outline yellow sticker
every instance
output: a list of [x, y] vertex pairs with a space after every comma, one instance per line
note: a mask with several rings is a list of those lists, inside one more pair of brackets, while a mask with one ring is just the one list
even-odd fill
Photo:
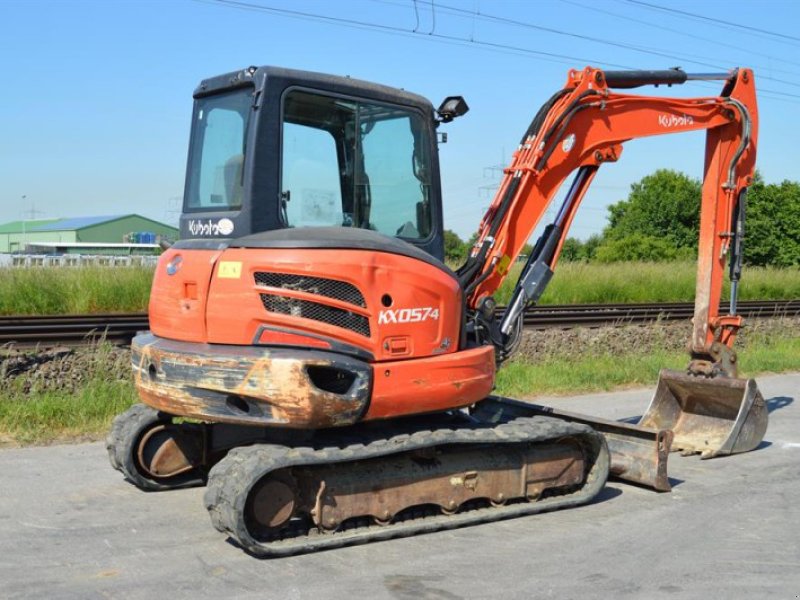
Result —
[[504, 255], [500, 260], [497, 267], [497, 273], [500, 275], [504, 275], [508, 271], [508, 267], [511, 262], [511, 257], [508, 255]]
[[238, 261], [220, 261], [217, 274], [218, 278], [239, 279], [241, 276], [241, 271], [242, 263]]

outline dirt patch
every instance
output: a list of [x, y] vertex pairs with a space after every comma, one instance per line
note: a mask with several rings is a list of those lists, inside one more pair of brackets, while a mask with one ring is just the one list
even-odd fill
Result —
[[[684, 351], [690, 339], [692, 330], [691, 323], [684, 321], [666, 321], [642, 325], [632, 325], [617, 327], [610, 326], [593, 328], [526, 330], [517, 357], [527, 362], [566, 357], [638, 354], [648, 354], [658, 350], [675, 351]], [[785, 337], [787, 332], [800, 331], [800, 317], [786, 318], [750, 319], [740, 332], [735, 346], [737, 352], [747, 348], [748, 340], [763, 340], [773, 336]]]
[[73, 393], [79, 390], [90, 380], [99, 376], [109, 380], [131, 379], [130, 353], [128, 349], [106, 345], [75, 349], [63, 347], [38, 351], [5, 349], [0, 354], [0, 391], [13, 391], [25, 394], [35, 394], [51, 391], [62, 391]]
[[[0, 352], [0, 392], [12, 390], [18, 393], [33, 394], [50, 391], [64, 391], [73, 393], [79, 390], [90, 380], [99, 376], [109, 380], [131, 379], [130, 352], [125, 348], [103, 345], [79, 349], [59, 348], [37, 351], [6, 349]], [[516, 358], [528, 362], [567, 357], [612, 355], [647, 354], [657, 350], [684, 351], [691, 334], [691, 324], [683, 320], [617, 327], [533, 330], [526, 331]], [[789, 331], [800, 331], [800, 318], [766, 318], [750, 320], [740, 334], [736, 344], [736, 350], [745, 349], [750, 339], [763, 340], [775, 335], [785, 336]]]

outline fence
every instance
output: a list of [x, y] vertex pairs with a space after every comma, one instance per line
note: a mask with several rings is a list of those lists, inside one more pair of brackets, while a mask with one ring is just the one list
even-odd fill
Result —
[[80, 255], [76, 254], [56, 255], [28, 254], [1, 254], [0, 259], [0, 267], [17, 267], [22, 268], [45, 267], [76, 267], [91, 266], [114, 267], [154, 267], [158, 260], [158, 256], [134, 255], [123, 256], [115, 255]]

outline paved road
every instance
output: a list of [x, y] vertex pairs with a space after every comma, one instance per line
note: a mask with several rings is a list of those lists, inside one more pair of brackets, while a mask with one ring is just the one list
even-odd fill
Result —
[[[102, 444], [0, 450], [0, 597], [7, 598], [286, 598], [386, 598], [398, 600], [452, 600], [460, 598], [799, 598], [800, 588], [800, 374], [759, 378], [760, 386], [772, 409], [766, 444], [750, 454], [706, 461], [672, 455], [670, 468], [675, 490], [664, 495], [624, 484], [610, 483], [597, 502], [582, 508], [424, 536], [271, 561], [253, 559], [229, 543], [211, 527], [201, 503], [202, 489], [146, 494], [135, 489], [109, 468]], [[638, 414], [645, 407], [650, 392], [641, 390], [553, 400], [559, 407], [617, 418]]]

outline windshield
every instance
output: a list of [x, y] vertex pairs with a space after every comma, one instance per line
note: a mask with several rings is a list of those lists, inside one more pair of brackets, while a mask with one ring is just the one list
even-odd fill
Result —
[[189, 210], [228, 210], [241, 208], [243, 193], [243, 170], [248, 116], [252, 102], [252, 88], [246, 88], [235, 91], [203, 98], [197, 100], [191, 138], [190, 159], [185, 206]]
[[430, 163], [424, 119], [417, 112], [396, 107], [343, 99], [301, 91], [291, 91], [285, 96], [282, 138], [282, 219], [287, 226], [341, 226], [371, 229], [388, 235], [414, 239], [427, 238], [431, 230], [430, 189]]

